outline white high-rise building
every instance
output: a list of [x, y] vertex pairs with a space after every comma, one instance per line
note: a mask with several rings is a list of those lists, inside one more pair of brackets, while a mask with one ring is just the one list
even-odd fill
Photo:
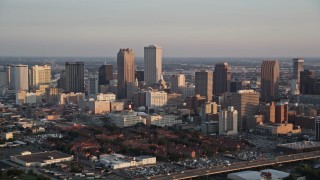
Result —
[[11, 65], [10, 68], [10, 89], [17, 91], [28, 90], [29, 83], [28, 74], [28, 65], [25, 65], [20, 64], [16, 65]]
[[160, 80], [160, 76], [162, 72], [162, 48], [158, 46], [154, 45], [149, 45], [148, 47], [144, 47], [144, 81], [148, 84], [146, 85], [151, 85], [158, 82]]
[[178, 75], [173, 75], [171, 79], [171, 84], [170, 91], [173, 93], [180, 93], [180, 88], [185, 86], [185, 75], [183, 74], [176, 74]]
[[237, 121], [238, 117], [238, 113], [237, 110], [235, 110], [233, 106], [229, 106], [228, 109], [229, 110], [224, 110], [219, 113], [219, 134], [222, 135], [232, 135], [237, 134], [237, 126], [238, 122]]
[[146, 106], [149, 108], [157, 110], [159, 108], [161, 108], [167, 104], [167, 93], [163, 91], [150, 91], [150, 90], [146, 92]]
[[31, 75], [32, 77], [30, 78], [32, 82], [31, 83], [33, 89], [39, 89], [40, 87], [40, 85], [50, 85], [51, 81], [51, 66], [46, 65], [42, 66], [34, 65], [36, 66], [32, 66], [31, 71], [32, 72]]

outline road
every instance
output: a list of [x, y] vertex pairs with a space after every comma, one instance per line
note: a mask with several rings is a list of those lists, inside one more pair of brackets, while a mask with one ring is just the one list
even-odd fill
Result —
[[282, 156], [279, 156], [273, 159], [269, 159], [252, 161], [238, 162], [234, 163], [229, 166], [217, 166], [206, 168], [201, 168], [189, 170], [186, 170], [181, 172], [173, 173], [169, 175], [163, 175], [147, 178], [150, 179], [157, 180], [178, 179], [185, 179], [198, 177], [218, 174], [236, 171], [244, 170], [254, 168], [267, 166], [286, 163], [307, 160], [311, 159], [320, 158], [320, 151], [313, 151], [315, 152], [311, 152], [295, 154]]

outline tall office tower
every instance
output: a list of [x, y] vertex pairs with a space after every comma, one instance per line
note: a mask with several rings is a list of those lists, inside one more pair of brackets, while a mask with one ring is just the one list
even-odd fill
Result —
[[101, 85], [106, 85], [108, 84], [109, 86], [109, 81], [112, 80], [113, 80], [113, 65], [111, 64], [104, 64], [106, 65], [102, 65], [99, 67], [98, 74], [99, 74], [98, 76], [99, 78], [98, 83], [99, 87]]
[[231, 98], [231, 103], [230, 103], [238, 112], [238, 130], [241, 131], [246, 129], [250, 129], [255, 127], [255, 116], [258, 112], [259, 108], [259, 100], [260, 94], [257, 92], [253, 90], [240, 90], [236, 93], [232, 93]]
[[304, 64], [304, 59], [299, 58], [295, 58], [294, 60], [293, 58], [293, 75], [292, 79], [296, 79], [298, 84], [300, 83], [300, 72], [304, 70], [303, 66]]
[[29, 84], [28, 74], [29, 70], [28, 69], [28, 65], [25, 65], [20, 64], [16, 65], [11, 65], [10, 70], [10, 89], [17, 91], [23, 90], [27, 90], [26, 91], [30, 88], [28, 88]]
[[317, 116], [315, 122], [315, 132], [316, 140], [319, 141], [320, 141], [320, 116]]
[[227, 110], [224, 110], [219, 113], [219, 134], [224, 135], [233, 135], [237, 134], [238, 131], [236, 130], [238, 129], [237, 126], [238, 121], [237, 118], [238, 118], [238, 114], [237, 110], [233, 109], [235, 108], [231, 106], [229, 106]]
[[117, 55], [117, 98], [119, 99], [123, 99], [127, 98], [128, 83], [131, 83], [135, 81], [135, 64], [134, 53], [132, 49], [126, 48], [128, 49], [120, 49]]
[[277, 122], [275, 120], [275, 103], [273, 102], [270, 103], [262, 104], [261, 109], [261, 111], [264, 116], [264, 123], [273, 123]]
[[41, 66], [36, 65], [31, 67], [31, 83], [30, 83], [32, 88], [35, 89], [40, 89], [40, 86], [43, 85], [50, 85], [51, 81], [51, 66], [46, 65], [42, 66]]
[[317, 80], [315, 71], [311, 70], [305, 70], [300, 72], [300, 80], [301, 78], [300, 85], [300, 93], [303, 94], [315, 94], [315, 90], [316, 78]]
[[10, 71], [10, 65], [7, 65], [5, 68], [6, 76], [7, 74], [7, 79], [6, 83], [7, 85], [5, 86], [10, 87], [10, 77], [11, 79], [10, 74], [11, 74]]
[[151, 45], [147, 47], [144, 47], [144, 79], [148, 86], [158, 82], [160, 80], [160, 76], [162, 72], [162, 48], [155, 45]]
[[171, 80], [171, 87], [170, 89], [172, 93], [180, 93], [180, 87], [184, 87], [185, 85], [185, 75], [183, 74], [179, 74], [175, 75], [172, 75]]
[[293, 58], [293, 74], [291, 84], [291, 94], [294, 95], [299, 95], [300, 93], [299, 88], [300, 90], [300, 72], [302, 72], [304, 68], [303, 69], [304, 59], [299, 58], [295, 58], [294, 60]]
[[80, 92], [84, 92], [84, 62], [66, 62], [65, 65], [65, 76], [66, 74], [65, 90], [68, 92], [72, 92], [76, 93]]
[[1, 67], [0, 72], [0, 87], [6, 87], [7, 83], [6, 84], [7, 80], [7, 74], [5, 69]]
[[288, 123], [288, 103], [277, 103], [275, 107], [275, 123]]
[[61, 70], [60, 75], [60, 77], [57, 81], [57, 87], [61, 89], [65, 90], [66, 86], [66, 75], [65, 70]]
[[213, 78], [213, 73], [209, 71], [200, 71], [195, 73], [195, 95], [198, 94], [201, 96], [205, 96], [206, 97], [206, 101], [212, 101], [212, 96]]
[[276, 60], [271, 60], [269, 61], [263, 61], [261, 68], [261, 100], [267, 102], [269, 102], [279, 98], [279, 83], [280, 69], [279, 62]]
[[219, 63], [215, 65], [214, 80], [214, 95], [221, 95], [226, 92], [230, 92], [230, 87], [231, 73], [229, 65], [225, 62], [226, 63]]
[[97, 93], [98, 95], [98, 77], [94, 76], [90, 76], [92, 77], [88, 77], [87, 82], [87, 92], [89, 97], [94, 97]]

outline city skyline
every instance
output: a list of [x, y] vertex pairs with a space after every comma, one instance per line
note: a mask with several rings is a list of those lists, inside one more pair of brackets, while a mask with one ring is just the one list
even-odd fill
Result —
[[144, 2], [124, 1], [96, 1], [89, 4], [82, 0], [59, 3], [59, 1], [48, 1], [44, 2], [36, 0], [26, 2], [14, 0], [0, 2], [0, 22], [2, 26], [0, 47], [2, 51], [1, 56], [103, 56], [112, 56], [120, 47], [129, 47], [135, 50], [137, 57], [143, 57], [143, 47], [148, 44], [157, 44], [164, 47], [164, 57], [318, 57], [320, 50], [319, 34], [320, 26], [318, 22], [320, 17], [319, 2], [314, 0], [302, 1], [278, 1], [258, 2], [251, 0], [243, 2], [235, 1], [179, 1]]

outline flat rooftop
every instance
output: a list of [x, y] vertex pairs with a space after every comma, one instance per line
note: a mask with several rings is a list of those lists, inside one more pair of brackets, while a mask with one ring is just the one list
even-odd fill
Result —
[[21, 155], [13, 156], [16, 158], [20, 160], [28, 163], [35, 162], [44, 162], [48, 160], [55, 159], [59, 159], [71, 157], [73, 155], [69, 155], [58, 151], [50, 151], [46, 152], [34, 153], [25, 155]]
[[301, 149], [315, 148], [319, 148], [320, 146], [320, 142], [314, 141], [305, 141], [301, 142], [296, 142], [292, 143], [282, 144], [276, 145], [279, 147], [289, 148], [298, 150]]

